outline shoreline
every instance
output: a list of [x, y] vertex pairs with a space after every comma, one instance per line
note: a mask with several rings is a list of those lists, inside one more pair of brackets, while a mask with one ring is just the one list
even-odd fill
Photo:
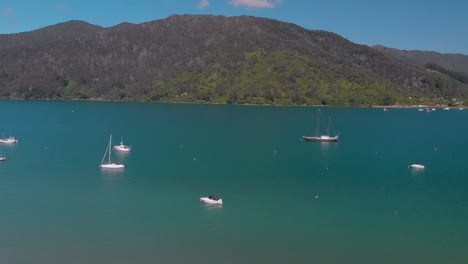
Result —
[[89, 99], [31, 99], [15, 98], [13, 99], [0, 99], [0, 101], [17, 101], [58, 102], [104, 102], [127, 103], [140, 103], [163, 104], [182, 104], [205, 105], [222, 105], [245, 106], [272, 107], [327, 107], [350, 108], [366, 108], [389, 109], [401, 109], [424, 108], [433, 108], [440, 109], [444, 108], [457, 109], [463, 108], [464, 109], [468, 108], [468, 106], [461, 105], [459, 106], [437, 105], [438, 106], [430, 105], [386, 105], [388, 106], [380, 105], [359, 106], [337, 105], [286, 105], [264, 104], [235, 104], [221, 103], [199, 102], [169, 102], [147, 101], [130, 101], [122, 100], [100, 99], [95, 98]]

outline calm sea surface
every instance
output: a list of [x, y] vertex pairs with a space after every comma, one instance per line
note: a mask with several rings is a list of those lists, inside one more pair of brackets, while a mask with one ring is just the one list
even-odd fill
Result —
[[[317, 108], [150, 104], [136, 103], [0, 101], [0, 137], [13, 135], [19, 138], [18, 145], [0, 145], [0, 153], [8, 158], [0, 164], [0, 263], [30, 264], [43, 263], [113, 263], [424, 263], [468, 263], [468, 110], [419, 112], [415, 109], [397, 109], [385, 112], [379, 109], [321, 108], [322, 117], [332, 116], [335, 129], [340, 133], [340, 143], [330, 144], [302, 142], [301, 135], [314, 134]], [[103, 172], [98, 168], [111, 133], [116, 144], [123, 138], [125, 143], [133, 146], [133, 152], [125, 155], [113, 153], [113, 157], [127, 165], [123, 172]], [[211, 194], [223, 197], [224, 207], [199, 204], [199, 197]], [[413, 163], [426, 164], [426, 171], [416, 173], [406, 167]]]

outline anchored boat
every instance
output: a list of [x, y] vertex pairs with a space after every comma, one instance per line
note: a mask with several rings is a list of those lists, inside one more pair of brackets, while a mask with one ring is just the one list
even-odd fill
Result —
[[307, 141], [316, 142], [337, 142], [339, 139], [339, 135], [331, 136], [331, 132], [330, 134], [332, 124], [331, 119], [329, 116], [327, 134], [325, 135], [320, 134], [320, 109], [317, 114], [317, 123], [316, 136], [302, 136], [303, 140]]
[[219, 198], [213, 197], [215, 196], [210, 195], [209, 197], [202, 197], [200, 198], [200, 202], [206, 203], [209, 204], [216, 204], [221, 205], [223, 204], [223, 200]]
[[115, 149], [113, 150], [125, 152], [130, 152], [132, 148], [131, 146], [125, 145], [123, 143], [123, 139], [120, 143], [120, 145], [115, 145], [113, 148]]
[[425, 166], [421, 164], [413, 164], [407, 167], [410, 167], [408, 168], [419, 170], [424, 170], [425, 168]]
[[0, 138], [0, 143], [9, 144], [14, 144], [18, 143], [18, 139], [12, 136], [11, 136], [7, 138]]
[[[105, 169], [122, 169], [124, 168], [124, 164], [121, 163], [116, 161], [111, 161], [111, 157], [112, 143], [112, 136], [111, 134], [109, 143], [107, 146], [105, 153], [101, 162], [100, 168]], [[104, 163], [106, 156], [108, 153], [108, 162], [106, 163]]]

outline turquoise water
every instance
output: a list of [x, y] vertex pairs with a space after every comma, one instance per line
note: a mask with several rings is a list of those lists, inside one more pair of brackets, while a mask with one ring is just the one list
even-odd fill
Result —
[[[289, 107], [268, 107], [82, 102], [40, 102], [0, 101], [1, 117], [0, 136], [16, 135], [20, 141], [16, 146], [0, 145], [0, 151], [8, 160], [0, 164], [0, 263], [308, 263], [468, 263], [468, 110], [419, 112], [415, 109], [399, 109], [383, 112], [379, 109], [321, 108], [322, 116], [332, 116], [341, 141], [335, 144], [301, 142], [301, 135], [314, 133], [317, 108]], [[131, 154], [113, 156], [127, 165], [123, 172], [103, 172], [98, 168], [111, 133], [117, 145], [121, 138], [134, 148]], [[221, 196], [225, 204], [221, 207], [201, 205], [197, 198], [210, 194]], [[422, 172], [412, 172], [406, 167], [413, 163], [424, 163], [427, 169]]]

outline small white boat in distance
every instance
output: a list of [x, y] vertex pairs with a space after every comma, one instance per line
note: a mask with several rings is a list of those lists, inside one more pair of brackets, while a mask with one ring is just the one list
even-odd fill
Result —
[[[121, 163], [116, 161], [111, 161], [111, 157], [112, 143], [112, 136], [111, 134], [109, 143], [106, 149], [105, 153], [101, 162], [100, 168], [103, 169], [122, 169], [124, 168], [124, 164]], [[104, 164], [104, 160], [107, 154], [108, 154], [108, 162]]]
[[308, 136], [303, 136], [302, 138], [306, 141], [326, 142], [337, 142], [339, 140], [339, 136], [335, 136], [331, 137], [327, 135], [321, 135], [316, 137]]
[[222, 205], [223, 203], [222, 199], [214, 197], [215, 196], [210, 195], [209, 197], [202, 197], [200, 198], [200, 202], [206, 203], [209, 204], [215, 204]]
[[446, 107], [444, 108], [442, 109], [444, 110], [450, 110], [450, 108]]
[[6, 159], [6, 157], [1, 155], [0, 156], [0, 161], [5, 161]]
[[410, 167], [408, 168], [414, 169], [421, 170], [425, 169], [425, 166], [421, 164], [413, 164], [407, 167]]
[[0, 143], [10, 144], [14, 144], [18, 143], [18, 139], [12, 136], [11, 136], [7, 138], [0, 138]]
[[121, 140], [120, 145], [116, 145], [114, 146], [114, 150], [119, 151], [126, 152], [130, 152], [132, 148], [131, 146], [125, 145], [123, 144], [123, 140], [122, 142]]
[[418, 111], [423, 112], [424, 110], [425, 109], [419, 108]]

